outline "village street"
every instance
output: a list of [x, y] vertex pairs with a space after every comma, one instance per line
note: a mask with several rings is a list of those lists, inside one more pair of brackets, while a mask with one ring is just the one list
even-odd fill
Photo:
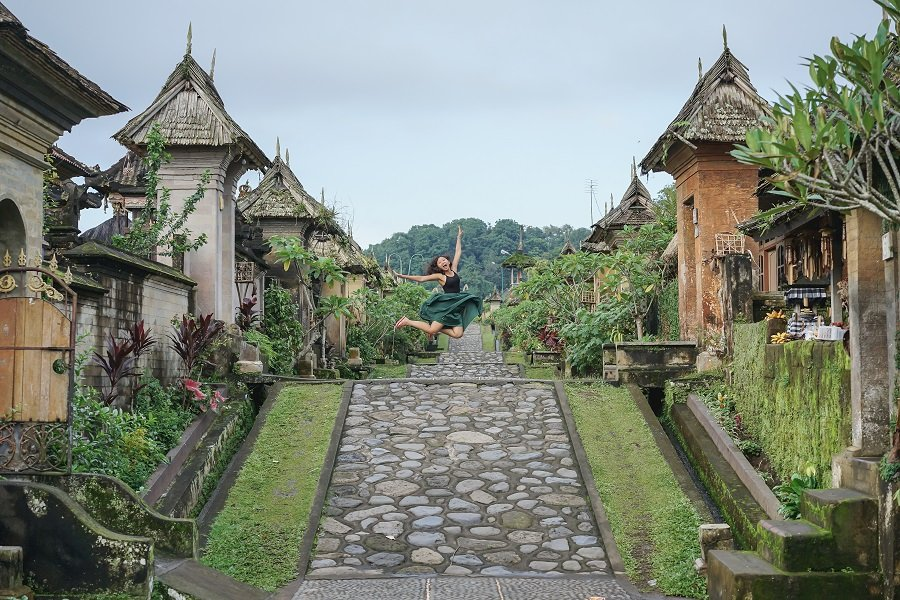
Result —
[[[333, 598], [342, 593], [362, 592], [369, 598], [544, 598], [579, 597], [632, 598], [614, 578], [552, 383], [518, 381], [518, 365], [502, 365], [502, 354], [483, 352], [479, 325], [470, 326], [461, 339], [450, 341], [450, 353], [441, 356], [437, 365], [411, 365], [410, 376], [440, 381], [378, 381], [355, 383], [310, 570], [295, 599]], [[414, 575], [438, 575], [434, 578], [396, 579]]]

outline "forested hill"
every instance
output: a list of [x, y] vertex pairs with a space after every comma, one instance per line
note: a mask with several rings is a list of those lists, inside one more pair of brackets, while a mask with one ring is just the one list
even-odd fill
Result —
[[[404, 273], [422, 274], [427, 263], [434, 255], [445, 254], [452, 256], [458, 224], [463, 228], [463, 252], [459, 271], [464, 285], [469, 285], [469, 292], [484, 297], [501, 286], [501, 263], [506, 256], [500, 250], [512, 253], [518, 248], [520, 226], [515, 220], [503, 219], [490, 226], [478, 218], [465, 218], [448, 222], [442, 226], [430, 225], [415, 225], [407, 232], [396, 233], [389, 238], [366, 249], [366, 254], [375, 256], [382, 266], [388, 259], [393, 270]], [[588, 228], [573, 228], [567, 224], [562, 226], [524, 227], [524, 245], [525, 253], [536, 258], [548, 258], [558, 255], [567, 239], [577, 248], [590, 232]], [[509, 286], [509, 270], [505, 270], [504, 288]]]

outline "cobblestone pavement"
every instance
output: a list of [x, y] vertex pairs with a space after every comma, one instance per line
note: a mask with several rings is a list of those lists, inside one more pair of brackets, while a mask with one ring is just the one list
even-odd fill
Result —
[[613, 579], [575, 460], [553, 385], [537, 382], [476, 382], [501, 365], [495, 353], [482, 353], [477, 325], [458, 340], [451, 340], [451, 353], [440, 366], [443, 378], [452, 367], [473, 369], [475, 374], [460, 382], [396, 381], [365, 381], [354, 385], [325, 508], [307, 578], [294, 599], [343, 598], [360, 591], [368, 598], [448, 600], [600, 598], [620, 600], [631, 598]]
[[409, 378], [428, 379], [452, 379], [464, 381], [482, 379], [513, 379], [522, 377], [519, 365], [509, 365], [497, 363], [443, 363], [435, 365], [410, 365], [409, 372]]

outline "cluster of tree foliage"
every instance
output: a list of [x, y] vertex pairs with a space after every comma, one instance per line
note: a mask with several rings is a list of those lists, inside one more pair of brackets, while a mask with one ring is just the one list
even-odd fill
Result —
[[[458, 224], [463, 230], [463, 253], [459, 269], [463, 284], [469, 286], [468, 291], [476, 295], [487, 296], [496, 288], [509, 287], [509, 270], [503, 270], [500, 265], [506, 257], [501, 251], [511, 254], [518, 248], [521, 225], [512, 219], [502, 219], [491, 225], [477, 218], [463, 218], [446, 223], [442, 226], [430, 225], [415, 225], [407, 232], [397, 233], [382, 242], [370, 246], [366, 251], [381, 264], [389, 263], [396, 272], [422, 274], [426, 265], [434, 256], [442, 254], [452, 255]], [[523, 236], [525, 253], [535, 258], [549, 258], [557, 256], [568, 239], [576, 248], [590, 233], [589, 228], [574, 228], [568, 225], [563, 226], [525, 227]], [[501, 283], [503, 275], [507, 278]]]
[[[668, 283], [675, 275], [668, 273], [662, 255], [675, 232], [676, 197], [673, 184], [660, 191], [655, 201], [657, 220], [638, 229], [625, 228], [622, 239], [614, 251], [602, 254], [581, 252], [538, 261], [536, 265], [527, 270], [527, 279], [516, 286], [506, 304], [490, 316], [505, 341], [524, 351], [540, 349], [564, 350], [573, 367], [585, 371], [600, 363], [603, 343], [628, 339], [647, 339], [658, 332], [648, 331], [647, 323], [658, 322], [656, 309]], [[583, 302], [585, 293], [596, 292], [595, 302], [591, 308]]]

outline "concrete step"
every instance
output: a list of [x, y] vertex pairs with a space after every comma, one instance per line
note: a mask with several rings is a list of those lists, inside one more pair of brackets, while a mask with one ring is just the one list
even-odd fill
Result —
[[189, 597], [196, 600], [264, 600], [269, 597], [270, 593], [235, 580], [220, 572], [191, 559], [171, 559], [163, 557], [157, 557], [155, 568], [156, 579], [165, 586]]
[[862, 570], [876, 570], [878, 566], [878, 507], [875, 499], [857, 491], [845, 488], [832, 488], [834, 489], [806, 490], [801, 500], [801, 513], [804, 519], [831, 532], [835, 543], [836, 557], [842, 566], [847, 566]]
[[882, 597], [880, 579], [877, 573], [844, 571], [830, 572], [789, 572], [778, 569], [754, 552], [713, 550], [707, 554], [708, 566], [709, 600], [738, 600], [829, 599], [877, 600]]
[[779, 569], [786, 571], [824, 571], [840, 566], [836, 559], [834, 539], [830, 531], [803, 520], [763, 520], [758, 523], [758, 540], [757, 551], [761, 557]]

